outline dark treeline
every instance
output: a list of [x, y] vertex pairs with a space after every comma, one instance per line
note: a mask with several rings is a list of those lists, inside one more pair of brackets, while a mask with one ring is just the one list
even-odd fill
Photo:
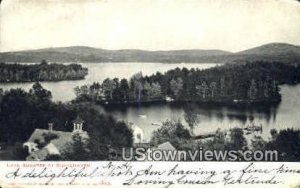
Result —
[[[179, 150], [194, 151], [204, 150], [217, 151], [245, 151], [249, 150], [266, 152], [264, 151], [274, 151], [274, 150], [278, 152], [278, 161], [300, 161], [300, 154], [299, 150], [300, 144], [300, 130], [294, 129], [286, 129], [277, 131], [276, 129], [270, 129], [270, 138], [266, 140], [259, 136], [255, 135], [248, 141], [245, 136], [245, 131], [241, 128], [236, 127], [231, 129], [227, 131], [219, 129], [215, 132], [215, 136], [211, 139], [205, 140], [195, 140], [189, 133], [190, 131], [179, 121], [164, 121], [161, 127], [154, 131], [151, 138], [150, 144], [154, 146], [161, 144], [168, 141], [175, 147]], [[267, 157], [267, 154], [261, 161], [274, 161], [276, 160], [275, 156], [273, 159]], [[230, 160], [229, 154], [225, 159], [226, 161]], [[244, 159], [241, 154], [239, 159], [243, 161]], [[212, 158], [211, 161], [219, 161], [215, 158]]]
[[116, 78], [112, 79], [107, 78], [101, 83], [95, 83], [74, 88], [78, 100], [90, 100], [102, 103], [134, 103], [171, 100], [178, 101], [211, 102], [230, 102], [235, 101], [258, 102], [278, 102], [281, 98], [278, 86], [280, 84], [292, 84], [300, 82], [300, 66], [295, 66], [281, 63], [251, 62], [252, 63], [234, 64], [228, 64], [204, 70], [196, 69], [178, 68], [170, 70], [163, 74], [159, 72], [150, 76], [144, 76], [140, 73], [135, 74], [129, 80]]
[[51, 81], [72, 80], [83, 79], [88, 73], [88, 69], [83, 67], [78, 64], [74, 64], [66, 65], [53, 63], [49, 64], [44, 60], [39, 64], [32, 64], [28, 65], [18, 64], [14, 64], [0, 63], [0, 82], [21, 82], [44, 81]]
[[[108, 150], [102, 146], [111, 146], [120, 147], [124, 146], [128, 147], [132, 145], [132, 134], [125, 122], [118, 122], [111, 117], [100, 113], [90, 105], [75, 103], [70, 104], [58, 103], [53, 103], [51, 100], [51, 92], [43, 88], [40, 83], [35, 83], [30, 91], [26, 92], [21, 89], [12, 89], [8, 91], [3, 91], [0, 87], [0, 143], [6, 143], [6, 145], [13, 145], [17, 143], [24, 143], [30, 136], [36, 128], [44, 129], [48, 129], [48, 123], [53, 121], [54, 125], [52, 129], [62, 131], [72, 131], [73, 129], [72, 121], [79, 115], [85, 122], [83, 128], [88, 133], [90, 137], [88, 145], [89, 153], [89, 159], [94, 160], [100, 160], [107, 159], [108, 153]], [[13, 157], [20, 159], [17, 155]]]
[[269, 140], [265, 140], [260, 136], [255, 136], [251, 141], [251, 145], [254, 151], [255, 150], [266, 151], [277, 150], [280, 155], [279, 154], [278, 160], [281, 161], [300, 161], [300, 130], [298, 129], [289, 128], [287, 129], [277, 131], [276, 129], [271, 129], [270, 132], [271, 137]]

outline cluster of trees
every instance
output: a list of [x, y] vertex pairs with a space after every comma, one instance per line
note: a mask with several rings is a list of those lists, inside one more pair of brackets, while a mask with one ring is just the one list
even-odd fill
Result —
[[204, 70], [196, 69], [178, 68], [170, 70], [163, 74], [159, 72], [150, 76], [143, 76], [141, 72], [134, 75], [128, 80], [123, 78], [120, 82], [118, 78], [111, 79], [107, 78], [101, 83], [96, 83], [75, 88], [77, 99], [85, 100], [86, 99], [101, 102], [110, 102], [114, 103], [135, 102], [162, 101], [169, 97], [176, 101], [223, 102], [232, 102], [233, 100], [242, 101], [259, 102], [257, 101], [275, 102], [280, 101], [281, 97], [279, 93], [278, 84], [292, 84], [300, 82], [300, 66], [295, 66], [281, 63], [251, 62], [252, 63], [228, 64]]
[[[285, 129], [278, 132], [275, 128], [270, 131], [271, 138], [269, 140], [265, 140], [260, 136], [255, 136], [248, 142], [244, 135], [244, 130], [241, 128], [233, 128], [228, 131], [223, 131], [220, 129], [217, 130], [215, 135], [212, 139], [204, 141], [199, 140], [195, 140], [191, 134], [189, 133], [189, 129], [185, 128], [180, 121], [165, 121], [160, 128], [155, 131], [152, 135], [150, 144], [155, 146], [164, 142], [169, 141], [176, 149], [181, 150], [200, 150], [233, 151], [244, 151], [249, 150], [258, 151], [274, 151], [274, 150], [278, 152], [278, 161], [300, 161], [300, 130], [290, 129]], [[239, 152], [238, 155], [242, 155]]]
[[40, 83], [35, 83], [30, 91], [26, 92], [21, 89], [13, 89], [6, 91], [0, 90], [0, 143], [4, 143], [7, 145], [13, 145], [17, 143], [24, 143], [36, 128], [44, 129], [48, 129], [48, 122], [54, 122], [53, 129], [61, 131], [72, 131], [73, 127], [72, 122], [78, 115], [84, 119], [85, 123], [83, 129], [88, 132], [90, 138], [88, 144], [89, 156], [91, 160], [103, 160], [107, 159], [108, 154], [108, 149], [103, 149], [103, 147], [131, 147], [133, 140], [131, 130], [127, 127], [126, 123], [117, 121], [110, 116], [99, 113], [93, 106], [83, 103], [71, 103], [65, 104], [52, 102], [51, 97], [51, 92], [43, 88]]
[[72, 80], [83, 79], [88, 73], [88, 69], [83, 67], [78, 64], [74, 64], [66, 65], [53, 63], [49, 64], [44, 60], [39, 64], [30, 64], [28, 65], [16, 64], [0, 63], [0, 82], [22, 82], [45, 81], [51, 81]]
[[230, 130], [229, 139], [230, 140], [226, 139], [226, 134], [219, 132], [216, 137], [212, 140], [208, 142], [204, 143], [202, 147], [219, 150], [244, 150], [244, 149], [256, 151], [278, 151], [278, 161], [300, 161], [300, 154], [299, 150], [300, 146], [300, 130], [290, 129], [290, 128], [278, 131], [275, 129], [270, 129], [270, 139], [266, 140], [259, 136], [255, 135], [248, 144], [245, 138], [243, 130], [239, 128], [233, 128], [234, 131]]
[[300, 161], [300, 130], [297, 130], [288, 128], [288, 129], [278, 131], [275, 129], [271, 129], [270, 131], [271, 139], [267, 141], [262, 138], [263, 137], [257, 136], [251, 141], [251, 145], [254, 150], [259, 150], [263, 151], [272, 150], [277, 150], [280, 155], [278, 156], [280, 161]]
[[126, 79], [122, 79], [120, 80], [117, 78], [112, 79], [108, 78], [103, 81], [102, 84], [98, 83], [94, 83], [90, 86], [86, 85], [80, 86], [82, 87], [77, 86], [74, 90], [78, 100], [82, 100], [86, 99], [91, 100], [98, 102], [106, 102], [119, 103], [136, 102], [159, 101], [163, 100], [162, 88], [159, 82], [148, 82], [143, 76], [141, 72], [139, 72], [132, 76], [132, 77], [129, 81]]
[[151, 138], [150, 143], [152, 146], [156, 146], [165, 142], [170, 142], [176, 149], [182, 148], [182, 146], [185, 142], [187, 144], [192, 142], [192, 137], [188, 129], [186, 129], [180, 121], [174, 121], [168, 120], [164, 122], [163, 122], [161, 127], [152, 133], [152, 137]]
[[176, 149], [181, 150], [198, 150], [201, 148], [205, 150], [244, 150], [248, 144], [244, 136], [243, 130], [240, 128], [236, 128], [230, 129], [228, 133], [219, 129], [216, 131], [216, 135], [213, 139], [204, 142], [197, 140], [190, 134], [190, 130], [184, 127], [180, 121], [172, 121], [166, 120], [168, 121], [164, 122], [160, 128], [153, 132], [151, 139], [150, 144], [155, 146], [156, 145], [169, 141]]

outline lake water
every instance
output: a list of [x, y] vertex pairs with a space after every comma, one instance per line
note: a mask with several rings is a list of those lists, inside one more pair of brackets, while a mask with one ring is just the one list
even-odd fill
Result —
[[[229, 107], [213, 105], [206, 106], [202, 105], [197, 106], [195, 111], [198, 115], [200, 121], [194, 131], [197, 134], [203, 134], [213, 132], [219, 128], [227, 130], [233, 127], [243, 127], [252, 121], [263, 125], [263, 129], [262, 133], [254, 133], [261, 135], [267, 139], [272, 128], [280, 129], [291, 128], [300, 129], [300, 97], [300, 84], [295, 86], [281, 85], [282, 102], [277, 106], [267, 107], [261, 104], [254, 107], [241, 106], [243, 107]], [[140, 71], [145, 75], [150, 75], [158, 71], [163, 72], [177, 67], [196, 68], [205, 69], [218, 65], [216, 64], [190, 64], [186, 63], [182, 64], [145, 63], [84, 63], [83, 66], [89, 68], [89, 73], [85, 80], [53, 82], [42, 82], [43, 87], [51, 91], [53, 96], [53, 101], [68, 101], [76, 97], [72, 88], [85, 84], [91, 84], [94, 82], [101, 82], [107, 77], [112, 78], [116, 77], [121, 78], [129, 78], [134, 74]], [[152, 132], [160, 126], [152, 125], [152, 123], [159, 123], [166, 120], [180, 120], [186, 125], [184, 118], [184, 111], [182, 106], [167, 104], [152, 105], [120, 108], [116, 109], [109, 109], [99, 106], [99, 111], [113, 115], [116, 119], [133, 122], [143, 129], [146, 139], [149, 140]], [[7, 84], [0, 84], [0, 88], [8, 89], [13, 88], [22, 88], [27, 90], [31, 87], [33, 83], [9, 83]], [[253, 136], [253, 134], [248, 136]]]
[[[300, 97], [300, 84], [293, 86], [285, 85], [281, 86], [282, 101], [278, 106], [268, 107], [261, 105], [249, 107], [245, 106], [239, 107], [230, 107], [214, 105], [198, 105], [195, 111], [199, 118], [199, 122], [197, 126], [194, 130], [194, 134], [204, 134], [213, 132], [220, 128], [224, 130], [227, 130], [234, 127], [243, 127], [252, 122], [258, 125], [262, 124], [263, 129], [262, 132], [256, 132], [245, 137], [249, 139], [255, 135], [259, 135], [266, 139], [270, 138], [270, 130], [274, 128], [278, 130], [289, 128], [300, 129]], [[144, 131], [145, 136], [148, 140], [151, 136], [151, 133], [159, 127], [151, 124], [154, 123], [159, 123], [168, 120], [181, 120], [187, 127], [187, 124], [184, 119], [184, 108], [181, 106], [175, 106], [171, 104], [160, 105], [154, 105], [139, 107], [128, 107], [121, 109], [105, 109], [100, 106], [100, 111], [112, 114], [116, 119], [137, 123]]]
[[[44, 88], [51, 91], [53, 97], [53, 101], [60, 101], [64, 102], [69, 101], [75, 98], [74, 87], [86, 84], [92, 84], [93, 82], [97, 82], [101, 83], [106, 78], [129, 78], [136, 73], [141, 72], [145, 75], [150, 75], [155, 73], [158, 71], [162, 73], [166, 72], [168, 70], [173, 69], [177, 67], [181, 68], [185, 67], [189, 69], [194, 68], [204, 69], [216, 66], [216, 64], [209, 63], [205, 64], [181, 63], [172, 63], [168, 64], [162, 63], [129, 63], [79, 63], [84, 67], [88, 68], [89, 73], [84, 80], [67, 81], [53, 82], [41, 82]], [[8, 90], [12, 88], [22, 88], [28, 91], [32, 87], [33, 83], [0, 83], [0, 88], [3, 88], [4, 90]], [[66, 64], [71, 64], [69, 63], [63, 63]]]

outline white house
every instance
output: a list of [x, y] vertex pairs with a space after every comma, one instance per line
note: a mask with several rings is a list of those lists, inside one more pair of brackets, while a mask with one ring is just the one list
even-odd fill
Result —
[[133, 136], [133, 142], [134, 144], [141, 143], [145, 142], [145, 139], [143, 130], [138, 126], [131, 122], [127, 124], [130, 126], [128, 127], [132, 130]]
[[87, 132], [82, 130], [83, 125], [84, 121], [79, 117], [77, 117], [73, 122], [73, 132], [58, 131], [54, 130], [53, 129], [53, 123], [49, 123], [49, 129], [35, 129], [35, 130], [27, 141], [23, 145], [23, 147], [28, 149], [29, 156], [25, 159], [27, 160], [34, 161], [38, 161], [46, 159], [48, 155], [60, 155], [63, 150], [65, 150], [69, 143], [70, 143], [74, 140], [72, 138], [74, 134], [80, 134], [83, 140], [84, 139], [88, 139], [88, 135]]

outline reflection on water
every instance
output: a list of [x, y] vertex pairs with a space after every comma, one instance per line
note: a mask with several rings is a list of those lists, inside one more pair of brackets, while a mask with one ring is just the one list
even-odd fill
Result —
[[[217, 128], [228, 129], [238, 126], [243, 127], [252, 122], [263, 125], [262, 137], [269, 138], [269, 133], [272, 128], [281, 129], [293, 127], [294, 128], [300, 128], [300, 97], [300, 84], [293, 86], [285, 85], [281, 87], [282, 102], [276, 106], [260, 104], [254, 106], [242, 105], [237, 106], [203, 105], [205, 104], [198, 105], [194, 111], [197, 115], [199, 119], [198, 125], [194, 131], [197, 134], [203, 134], [215, 131]], [[74, 87], [85, 84], [91, 84], [96, 81], [101, 82], [108, 77], [130, 78], [136, 72], [142, 71], [144, 75], [149, 75], [158, 71], [163, 72], [178, 67], [197, 68], [204, 69], [217, 65], [215, 64], [174, 64], [152, 63], [84, 63], [83, 66], [89, 68], [89, 74], [85, 80], [73, 81], [49, 82], [42, 82], [43, 87], [51, 91], [53, 95], [53, 100], [68, 101], [75, 97], [73, 90]], [[120, 120], [133, 122], [139, 126], [144, 130], [145, 137], [149, 139], [153, 131], [158, 128], [160, 123], [167, 120], [180, 120], [186, 125], [184, 117], [184, 105], [166, 104], [153, 104], [153, 105], [110, 108], [104, 108], [99, 106], [100, 111], [108, 113]], [[22, 88], [29, 91], [33, 83], [10, 83], [6, 84], [0, 84], [0, 88], [8, 89], [13, 88]]]
[[[150, 75], [155, 73], [158, 71], [163, 73], [171, 69], [174, 69], [178, 67], [181, 68], [185, 67], [189, 69], [192, 68], [207, 69], [215, 66], [218, 64], [208, 63], [203, 63], [199, 64], [195, 63], [167, 63], [131, 63], [125, 62], [123, 63], [79, 63], [84, 67], [88, 68], [89, 73], [84, 80], [58, 81], [60, 82], [42, 82], [42, 86], [46, 89], [52, 91], [53, 101], [63, 101], [61, 102], [69, 101], [75, 98], [74, 87], [86, 84], [91, 84], [94, 82], [101, 82], [107, 78], [129, 78], [136, 73], [141, 71], [145, 75]], [[14, 88], [22, 88], [28, 91], [32, 87], [33, 83], [0, 83], [0, 88], [7, 90]], [[63, 63], [66, 64], [71, 64], [69, 63]]]
[[[300, 128], [300, 100], [298, 96], [300, 96], [300, 84], [293, 86], [285, 85], [281, 87], [282, 100], [280, 104], [274, 105], [258, 104], [254, 106], [243, 104], [245, 105], [240, 105], [222, 106], [214, 104], [200, 104], [196, 105], [196, 109], [194, 111], [197, 115], [199, 119], [198, 125], [194, 129], [195, 134], [203, 134], [213, 132], [219, 128], [224, 129], [229, 129], [235, 127], [245, 127], [253, 122], [256, 125], [263, 124], [263, 129], [260, 135], [264, 138], [268, 140], [270, 131], [273, 128], [279, 129], [292, 128]], [[102, 111], [112, 115], [117, 119], [136, 123], [139, 126], [144, 130], [145, 136], [149, 140], [151, 136], [151, 133], [159, 127], [155, 124], [161, 122], [168, 120], [180, 120], [187, 126], [184, 116], [185, 112], [185, 108], [184, 105], [167, 104], [152, 104], [154, 105], [122, 107], [112, 108], [98, 106]]]

